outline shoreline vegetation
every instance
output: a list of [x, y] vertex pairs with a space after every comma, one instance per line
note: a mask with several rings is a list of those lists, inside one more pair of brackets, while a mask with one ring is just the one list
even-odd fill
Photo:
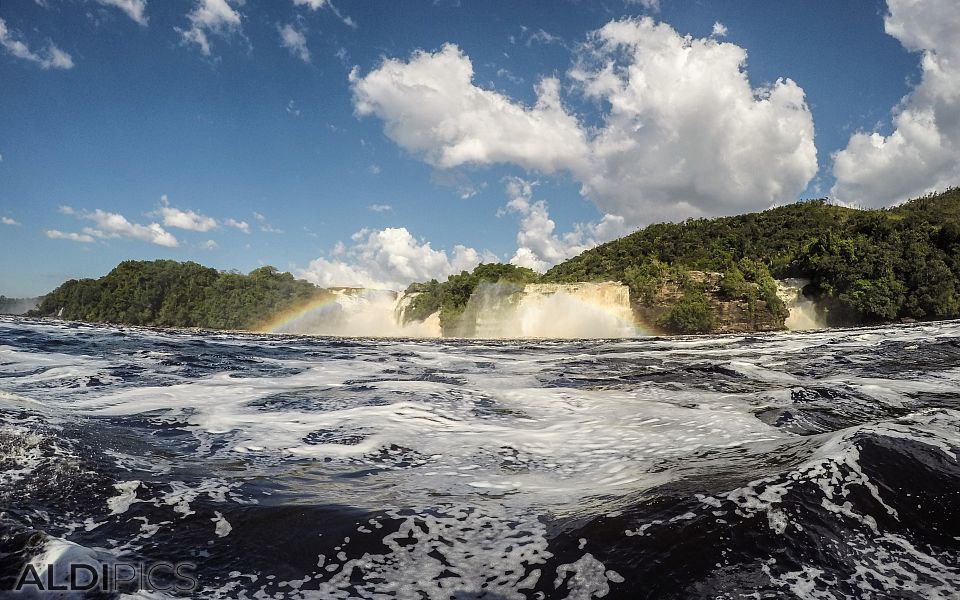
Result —
[[[403, 315], [404, 322], [422, 320], [438, 312], [443, 330], [454, 327], [475, 290], [483, 283], [523, 286], [530, 283], [621, 282], [629, 287], [633, 314], [665, 334], [715, 333], [782, 329], [788, 311], [777, 294], [776, 280], [792, 278], [808, 281], [802, 295], [815, 302], [826, 326], [834, 327], [873, 325], [902, 321], [946, 320], [960, 317], [960, 188], [953, 188], [885, 209], [864, 210], [833, 205], [824, 200], [807, 201], [737, 216], [656, 224], [587, 251], [540, 274], [510, 264], [484, 264], [446, 279], [410, 284], [405, 293], [414, 295]], [[124, 261], [102, 278], [69, 280], [47, 295], [28, 316], [129, 325], [252, 331], [280, 313], [336, 294], [266, 265], [247, 274], [220, 271], [191, 262], [159, 261]]]

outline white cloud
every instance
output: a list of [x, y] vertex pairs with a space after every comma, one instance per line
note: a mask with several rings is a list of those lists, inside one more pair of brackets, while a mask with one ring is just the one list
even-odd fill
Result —
[[569, 75], [578, 90], [600, 110], [600, 127], [586, 128], [560, 104], [560, 82], [552, 77], [540, 81], [537, 104], [529, 108], [499, 93], [475, 86], [471, 61], [455, 46], [447, 44], [438, 53], [417, 52], [406, 62], [390, 58], [365, 76], [351, 72], [355, 109], [359, 115], [375, 115], [384, 121], [384, 133], [397, 144], [440, 169], [505, 162], [545, 173], [566, 170], [582, 183], [582, 193], [596, 203], [602, 214], [619, 215], [629, 226], [691, 216], [726, 214], [765, 208], [775, 203], [794, 200], [817, 172], [813, 120], [800, 87], [790, 79], [780, 79], [769, 87], [752, 88], [744, 70], [746, 52], [740, 47], [711, 38], [699, 39], [680, 35], [668, 25], [642, 18], [613, 21], [590, 35]]
[[286, 112], [296, 117], [300, 117], [301, 113], [300, 109], [296, 108], [294, 100], [290, 100], [286, 108]]
[[214, 250], [219, 247], [216, 241], [211, 239], [204, 242], [200, 247], [207, 250]]
[[752, 88], [744, 70], [746, 50], [730, 43], [679, 35], [671, 26], [643, 18], [614, 21], [593, 33], [571, 75], [586, 97], [609, 106], [603, 125], [593, 140], [590, 168], [574, 173], [583, 183], [583, 193], [594, 200], [602, 212], [620, 215], [633, 224], [693, 216], [727, 214], [766, 208], [774, 203], [795, 200], [818, 171], [812, 118], [801, 88], [790, 79], [779, 79], [770, 87]]
[[102, 5], [116, 7], [124, 12], [133, 20], [143, 27], [149, 23], [145, 13], [147, 4], [147, 0], [95, 0]]
[[893, 111], [893, 131], [889, 134], [859, 132], [852, 135], [846, 148], [834, 154], [833, 173], [837, 181], [831, 192], [839, 201], [864, 206], [883, 206], [960, 183], [960, 12], [954, 0], [887, 0], [889, 11], [885, 19], [885, 31], [900, 41], [907, 50], [921, 52], [922, 79]]
[[[167, 231], [158, 223], [152, 223], [145, 225], [132, 223], [123, 216], [119, 214], [96, 209], [94, 212], [84, 211], [78, 215], [82, 218], [93, 222], [97, 227], [87, 227], [83, 229], [85, 237], [94, 237], [104, 239], [111, 239], [120, 238], [135, 239], [166, 247], [177, 247], [179, 243], [175, 236]], [[86, 239], [70, 238], [79, 241], [89, 241]]]
[[[281, 41], [281, 46], [288, 49], [292, 55], [307, 63], [311, 63], [311, 55], [306, 43], [305, 29], [297, 27], [291, 23], [278, 28]], [[290, 112], [290, 105], [288, 105], [288, 112]]]
[[37, 64], [43, 69], [71, 69], [74, 65], [72, 57], [51, 42], [43, 49], [39, 51], [31, 50], [27, 44], [21, 40], [19, 32], [9, 29], [4, 19], [0, 17], [0, 45], [10, 54], [18, 58]]
[[231, 4], [239, 6], [244, 4], [244, 0], [197, 0], [193, 9], [187, 16], [191, 26], [187, 29], [175, 28], [181, 35], [183, 43], [196, 43], [204, 56], [211, 56], [211, 48], [208, 34], [213, 34], [225, 37], [241, 31], [242, 16]]
[[712, 36], [717, 37], [723, 37], [727, 36], [728, 32], [728, 28], [723, 24], [718, 21], [713, 24], [712, 31]]
[[294, 6], [303, 6], [307, 7], [311, 10], [316, 11], [326, 7], [328, 7], [335, 15], [339, 19], [345, 24], [352, 28], [356, 28], [357, 26], [354, 20], [348, 16], [343, 15], [330, 0], [293, 0]]
[[625, 0], [626, 5], [639, 5], [649, 10], [654, 11], [660, 11], [660, 0]]
[[215, 219], [195, 212], [191, 210], [183, 210], [170, 206], [167, 196], [163, 195], [161, 198], [161, 207], [156, 213], [162, 217], [165, 226], [200, 232], [205, 232], [215, 228], [219, 225]]
[[526, 40], [526, 46], [530, 47], [535, 43], [547, 45], [555, 44], [563, 46], [564, 44], [563, 38], [550, 33], [541, 28], [537, 31], [532, 33]]
[[239, 221], [232, 218], [229, 218], [224, 221], [225, 226], [236, 228], [246, 234], [250, 234], [250, 227], [248, 223], [244, 221]]
[[281, 229], [276, 228], [267, 222], [266, 217], [262, 214], [255, 211], [252, 213], [255, 218], [260, 224], [259, 230], [266, 233], [281, 234], [285, 232]]
[[435, 278], [441, 280], [454, 273], [473, 268], [482, 261], [495, 262], [497, 258], [488, 252], [481, 253], [461, 245], [455, 247], [451, 256], [444, 251], [432, 248], [429, 242], [418, 240], [405, 228], [387, 228], [379, 230], [363, 229], [352, 236], [352, 244], [348, 247], [339, 243], [328, 257], [320, 257], [311, 262], [307, 268], [298, 271], [298, 276], [323, 287], [362, 287], [401, 290], [414, 281], [424, 281]]
[[392, 206], [388, 204], [373, 204], [368, 207], [368, 209], [374, 212], [386, 212], [392, 210]]
[[22, 224], [12, 218], [3, 215], [0, 219], [0, 223], [11, 226], [19, 226]]
[[70, 215], [74, 215], [76, 211], [73, 207], [66, 205], [58, 205], [58, 210], [61, 214]]
[[52, 239], [63, 239], [85, 243], [92, 243], [96, 240], [90, 235], [70, 232], [64, 232], [54, 229], [44, 231], [46, 236]]
[[545, 172], [574, 167], [586, 154], [585, 137], [575, 118], [565, 112], [559, 101], [559, 82], [552, 78], [544, 79], [538, 87], [538, 101], [534, 107], [522, 106], [499, 93], [474, 86], [472, 62], [454, 45], [448, 44], [436, 53], [416, 52], [408, 62], [392, 59], [385, 60], [378, 68], [361, 77], [355, 68], [350, 77], [356, 110], [359, 115], [375, 115], [385, 122], [385, 135], [408, 151], [421, 155], [431, 165], [447, 169], [468, 164], [512, 163]]
[[381, 172], [381, 168], [379, 165], [375, 164], [371, 164], [368, 168], [368, 172], [373, 175], [379, 175]]
[[622, 218], [606, 214], [600, 224], [578, 224], [573, 231], [562, 234], [555, 233], [556, 224], [549, 216], [546, 200], [532, 200], [534, 184], [520, 178], [512, 177], [506, 180], [506, 192], [510, 199], [505, 208], [500, 214], [507, 212], [520, 215], [521, 219], [517, 239], [518, 248], [509, 262], [516, 265], [530, 268], [538, 272], [543, 272], [552, 266], [597, 245], [626, 233]]

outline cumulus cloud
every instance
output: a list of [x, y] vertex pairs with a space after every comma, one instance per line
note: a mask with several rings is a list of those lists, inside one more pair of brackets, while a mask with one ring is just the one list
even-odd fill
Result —
[[219, 246], [215, 240], [209, 239], [211, 240], [206, 240], [202, 245], [201, 243], [201, 248], [208, 250], [216, 250]]
[[4, 216], [0, 218], [0, 223], [11, 226], [19, 226], [22, 224], [10, 217]]
[[438, 53], [416, 52], [408, 62], [388, 58], [377, 68], [363, 77], [354, 69], [350, 76], [357, 115], [375, 115], [384, 121], [385, 135], [405, 149], [421, 156], [430, 164], [444, 169], [469, 164], [514, 163], [527, 168], [547, 172], [577, 167], [587, 153], [585, 136], [576, 119], [565, 111], [560, 102], [558, 80], [551, 78], [543, 79], [537, 88], [538, 100], [534, 106], [528, 107], [512, 101], [500, 93], [481, 88], [473, 83], [473, 64], [456, 46], [448, 43]]
[[246, 234], [250, 234], [250, 227], [248, 223], [244, 221], [239, 221], [232, 218], [229, 218], [224, 221], [225, 226], [236, 228]]
[[[289, 50], [291, 54], [306, 63], [311, 63], [311, 55], [306, 43], [305, 30], [301, 27], [299, 28], [295, 25], [291, 23], [278, 27], [281, 41], [281, 46]], [[288, 107], [288, 113], [292, 107], [292, 101]], [[297, 111], [298, 116], [300, 111]]]
[[225, 37], [241, 32], [242, 15], [233, 6], [243, 6], [243, 0], [197, 0], [192, 11], [186, 15], [191, 25], [188, 29], [174, 28], [180, 33], [184, 44], [196, 44], [204, 56], [211, 56], [211, 49], [209, 34]]
[[534, 184], [521, 178], [511, 177], [506, 180], [506, 190], [509, 200], [505, 208], [498, 214], [511, 213], [521, 216], [517, 240], [518, 248], [509, 262], [518, 266], [527, 267], [539, 272], [544, 272], [552, 266], [597, 245], [626, 233], [623, 218], [607, 214], [599, 224], [578, 224], [573, 231], [562, 234], [555, 233], [556, 225], [549, 215], [546, 200], [533, 200], [533, 192]]
[[10, 54], [18, 58], [37, 64], [43, 69], [71, 69], [74, 65], [72, 57], [50, 41], [44, 49], [37, 51], [33, 50], [22, 40], [19, 32], [9, 29], [4, 19], [0, 17], [0, 45]]
[[446, 251], [433, 248], [429, 242], [416, 239], [405, 227], [375, 230], [363, 229], [352, 236], [350, 245], [338, 244], [328, 256], [315, 259], [304, 269], [298, 271], [298, 276], [323, 287], [360, 287], [401, 290], [414, 281], [424, 281], [435, 278], [441, 280], [454, 273], [473, 268], [482, 261], [495, 262], [497, 258], [488, 252], [481, 253], [472, 248], [457, 245], [449, 256]]
[[147, 4], [147, 0], [96, 0], [100, 5], [116, 7], [125, 13], [133, 20], [142, 26], [148, 25], [148, 19], [145, 13]]
[[91, 235], [72, 232], [64, 232], [54, 229], [44, 231], [47, 237], [53, 239], [62, 239], [85, 243], [93, 243], [95, 240]]
[[801, 88], [790, 79], [780, 79], [768, 87], [752, 88], [745, 72], [746, 50], [713, 38], [695, 39], [649, 18], [615, 20], [592, 34], [579, 50], [575, 66], [568, 74], [579, 92], [600, 110], [600, 127], [588, 128], [564, 108], [560, 99], [560, 81], [545, 77], [537, 87], [538, 99], [532, 108], [474, 84], [472, 63], [456, 46], [448, 44], [436, 53], [417, 52], [406, 62], [390, 58], [363, 77], [355, 69], [350, 75], [357, 115], [374, 115], [383, 120], [386, 136], [439, 169], [506, 162], [544, 173], [566, 170], [582, 183], [582, 193], [594, 201], [603, 214], [616, 215], [632, 225], [691, 216], [726, 214], [764, 208], [776, 203], [795, 199], [817, 172], [813, 122]]
[[742, 47], [710, 38], [700, 39], [681, 35], [668, 25], [645, 18], [613, 21], [592, 34], [571, 74], [587, 98], [609, 105], [602, 127], [593, 140], [590, 168], [574, 174], [583, 182], [583, 193], [594, 200], [602, 212], [624, 216], [631, 223], [706, 215], [728, 214], [765, 208], [772, 204], [795, 199], [818, 171], [813, 121], [802, 89], [790, 79], [779, 79], [768, 87], [752, 88], [744, 69], [747, 53]]
[[718, 21], [713, 24], [712, 31], [712, 35], [716, 37], [725, 37], [728, 33], [728, 29], [725, 25]]
[[167, 196], [163, 195], [161, 198], [161, 206], [157, 213], [163, 220], [163, 224], [167, 226], [187, 230], [201, 232], [205, 232], [215, 228], [219, 225], [215, 219], [195, 212], [191, 210], [183, 210], [170, 206]]
[[93, 242], [94, 238], [105, 239], [115, 239], [119, 238], [134, 239], [166, 247], [177, 247], [179, 243], [175, 236], [167, 231], [158, 223], [151, 223], [147, 225], [132, 223], [119, 213], [113, 213], [97, 209], [93, 211], [82, 211], [78, 212], [69, 207], [61, 207], [61, 212], [79, 217], [94, 223], [95, 227], [83, 227], [83, 234], [73, 234], [60, 232], [56, 230], [48, 230], [47, 235], [52, 238], [69, 239], [76, 241]]
[[893, 131], [889, 134], [858, 132], [852, 135], [846, 148], [834, 154], [833, 173], [837, 181], [831, 192], [839, 201], [864, 206], [882, 206], [960, 183], [960, 13], [954, 0], [887, 0], [889, 12], [885, 19], [885, 32], [899, 40], [907, 50], [921, 53], [922, 79], [893, 111]]

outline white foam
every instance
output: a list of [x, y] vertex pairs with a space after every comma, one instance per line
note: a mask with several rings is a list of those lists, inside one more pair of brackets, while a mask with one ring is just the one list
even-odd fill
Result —
[[141, 482], [137, 480], [133, 480], [114, 484], [115, 489], [119, 492], [119, 495], [107, 499], [107, 508], [111, 511], [111, 515], [115, 515], [125, 513], [133, 503], [137, 502], [137, 490], [140, 486]]

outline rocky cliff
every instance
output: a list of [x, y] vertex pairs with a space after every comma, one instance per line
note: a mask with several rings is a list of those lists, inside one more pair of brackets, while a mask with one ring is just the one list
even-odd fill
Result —
[[[685, 333], [733, 333], [784, 330], [787, 315], [782, 307], [770, 306], [762, 299], [741, 297], [732, 299], [722, 288], [723, 274], [714, 272], [687, 271], [683, 277], [667, 276], [660, 284], [658, 289], [645, 300], [640, 298], [630, 298], [636, 322], [647, 331], [662, 334]], [[706, 331], [679, 330], [670, 320], [671, 313], [691, 297], [692, 290], [703, 303], [699, 304], [706, 312], [704, 320]], [[747, 283], [754, 290], [758, 289], [757, 284]]]

